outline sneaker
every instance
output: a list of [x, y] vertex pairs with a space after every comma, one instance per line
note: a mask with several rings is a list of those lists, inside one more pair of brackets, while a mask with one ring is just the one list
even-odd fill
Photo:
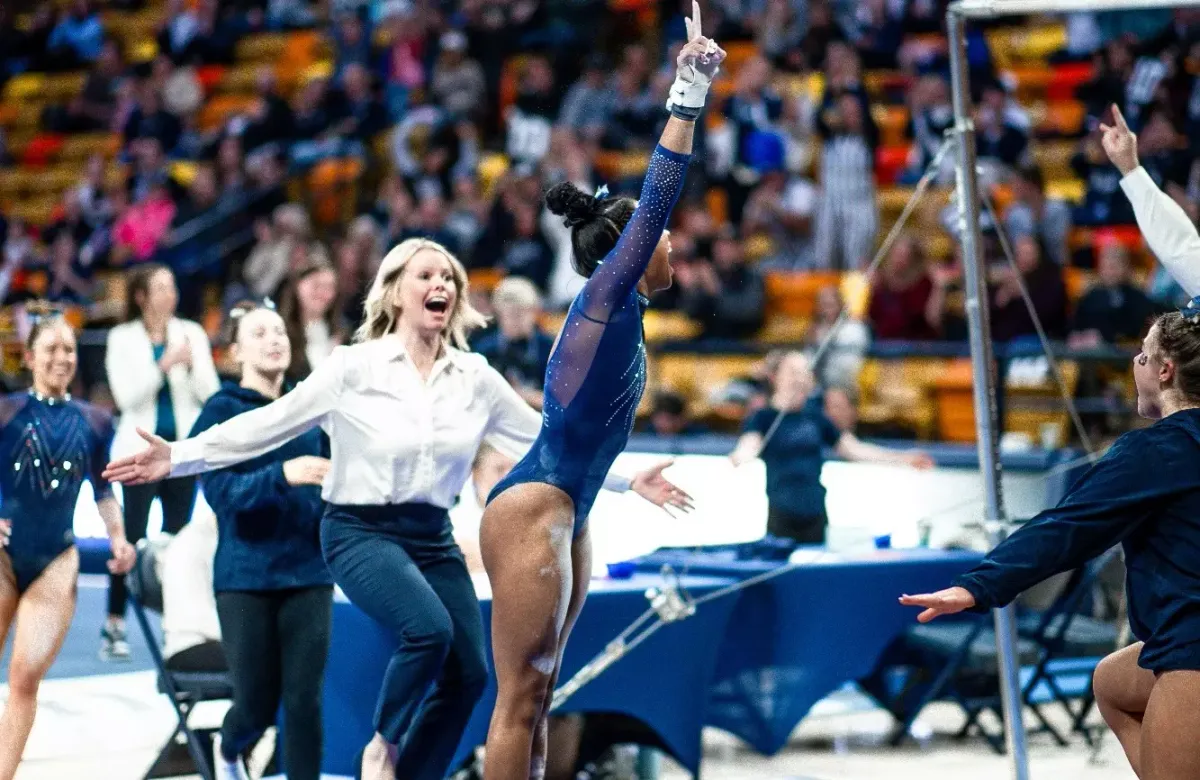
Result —
[[102, 642], [99, 655], [101, 660], [108, 661], [126, 662], [131, 660], [131, 653], [124, 628], [105, 626], [101, 631]]
[[221, 735], [218, 733], [213, 735], [213, 758], [214, 780], [250, 780], [250, 776], [243, 760], [240, 756], [232, 761], [225, 758], [221, 750]]

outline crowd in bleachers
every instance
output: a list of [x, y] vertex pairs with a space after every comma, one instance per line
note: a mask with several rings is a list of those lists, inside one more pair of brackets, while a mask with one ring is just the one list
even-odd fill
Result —
[[[367, 284], [385, 249], [408, 236], [440, 240], [468, 264], [481, 306], [501, 276], [529, 280], [498, 292], [497, 325], [478, 342], [533, 402], [556, 317], [581, 283], [569, 266], [569, 231], [540, 205], [541, 193], [558, 180], [634, 193], [662, 124], [673, 50], [683, 41], [685, 4], [672, 0], [114, 0], [7, 3], [0, 10], [0, 245], [0, 288], [9, 305], [34, 297], [61, 302], [96, 329], [120, 320], [127, 269], [151, 260], [170, 266], [180, 289], [179, 311], [217, 333], [225, 310], [247, 296], [290, 302], [295, 333], [334, 344], [352, 331]], [[815, 346], [830, 332], [844, 303], [852, 313], [818, 370], [822, 380], [868, 405], [871, 342], [965, 342], [962, 272], [951, 203], [952, 155], [933, 175], [936, 185], [871, 278], [862, 276], [952, 123], [942, 0], [706, 0], [703, 18], [731, 54], [698, 138], [686, 192], [671, 226], [676, 285], [655, 300], [646, 331], [650, 341], [707, 340], [729, 355], [768, 345]], [[1176, 304], [1179, 292], [1143, 248], [1115, 171], [1099, 147], [1098, 126], [1116, 102], [1140, 136], [1140, 158], [1151, 176], [1194, 215], [1200, 201], [1200, 18], [1195, 11], [1073, 14], [1065, 19], [1011, 19], [998, 26], [971, 25], [968, 40], [979, 154], [1015, 263], [1008, 265], [993, 217], [984, 212], [992, 323], [997, 341], [1020, 343], [1036, 333], [1019, 281], [1050, 338], [1081, 350], [1136, 341], [1150, 314]], [[646, 420], [670, 420], [681, 403], [712, 411], [731, 396], [723, 369], [701, 362], [713, 381], [688, 392], [658, 375], [660, 394], [645, 401]], [[298, 290], [315, 269], [332, 269], [317, 292]]]

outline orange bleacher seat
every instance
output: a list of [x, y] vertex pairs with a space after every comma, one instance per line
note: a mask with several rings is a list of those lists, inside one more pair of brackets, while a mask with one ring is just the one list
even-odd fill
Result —
[[973, 399], [973, 377], [970, 359], [962, 358], [949, 361], [940, 374], [933, 382], [933, 389], [936, 402], [939, 438], [944, 441], [953, 442], [972, 442], [976, 439]]
[[201, 110], [200, 119], [200, 126], [206, 130], [211, 130], [220, 126], [236, 113], [247, 111], [253, 105], [257, 98], [253, 96], [235, 95], [217, 95], [208, 100]]
[[711, 216], [715, 224], [722, 225], [728, 222], [728, 194], [727, 190], [721, 187], [711, 187], [706, 194], [706, 205]]
[[840, 285], [841, 275], [837, 272], [769, 272], [765, 278], [768, 317], [776, 315], [811, 318], [814, 310], [817, 292], [826, 287]]
[[499, 283], [504, 277], [505, 273], [502, 269], [492, 268], [479, 268], [470, 270], [468, 276], [469, 284], [473, 292], [478, 291], [482, 291], [490, 293]]
[[731, 41], [724, 45], [727, 55], [726, 59], [721, 68], [731, 75], [735, 76], [742, 66], [759, 52], [757, 44], [747, 41]]
[[628, 152], [616, 151], [601, 151], [596, 155], [595, 165], [596, 171], [606, 178], [613, 179], [618, 179], [639, 176], [643, 174], [648, 166], [650, 154], [645, 152], [635, 151]]
[[524, 56], [518, 55], [509, 58], [503, 63], [498, 90], [498, 101], [501, 117], [515, 101], [517, 93], [519, 76], [526, 60]]
[[890, 146], [903, 144], [905, 140], [905, 133], [909, 120], [909, 113], [906, 106], [876, 104], [871, 107], [871, 113], [879, 129], [882, 143]]
[[1068, 298], [1072, 305], [1080, 299], [1091, 283], [1092, 274], [1084, 269], [1072, 266], [1069, 266], [1064, 269], [1064, 281]]
[[1043, 131], [1068, 136], [1077, 136], [1083, 131], [1083, 125], [1086, 114], [1086, 107], [1082, 102], [1074, 100], [1063, 100], [1048, 103]]
[[876, 98], [884, 97], [886, 92], [896, 92], [906, 90], [911, 84], [911, 78], [907, 75], [898, 71], [884, 70], [875, 70], [866, 72], [863, 80], [864, 86], [871, 97]]
[[1054, 71], [1048, 66], [1040, 64], [1014, 66], [1006, 71], [1006, 75], [1015, 81], [1016, 89], [1019, 95], [1026, 97], [1033, 95], [1043, 94], [1054, 79]]

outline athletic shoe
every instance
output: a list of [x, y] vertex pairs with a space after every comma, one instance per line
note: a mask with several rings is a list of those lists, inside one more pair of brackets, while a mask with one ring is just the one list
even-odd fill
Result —
[[213, 758], [214, 780], [250, 780], [250, 776], [243, 760], [240, 756], [232, 761], [225, 758], [221, 750], [221, 735], [218, 733], [213, 735]]
[[131, 653], [124, 628], [122, 627], [117, 628], [106, 626], [101, 630], [102, 643], [99, 655], [102, 661], [127, 662], [131, 660]]

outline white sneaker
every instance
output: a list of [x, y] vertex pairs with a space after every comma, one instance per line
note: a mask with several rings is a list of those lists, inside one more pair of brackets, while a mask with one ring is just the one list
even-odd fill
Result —
[[127, 662], [131, 660], [131, 654], [124, 627], [113, 627], [105, 626], [101, 632], [102, 641], [99, 656], [101, 660], [108, 661]]
[[233, 761], [226, 760], [221, 751], [221, 735], [218, 733], [213, 735], [213, 758], [214, 780], [251, 780], [244, 762], [240, 756]]

